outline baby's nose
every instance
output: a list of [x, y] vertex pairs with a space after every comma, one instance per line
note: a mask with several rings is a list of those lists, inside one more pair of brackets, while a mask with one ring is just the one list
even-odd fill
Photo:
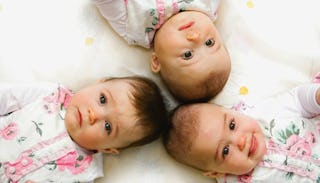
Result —
[[191, 30], [189, 31], [188, 31], [186, 35], [186, 39], [190, 41], [195, 41], [199, 39], [200, 38], [200, 34], [199, 31]]
[[246, 137], [247, 139], [246, 135], [242, 135], [239, 139], [238, 138], [237, 145], [241, 152], [244, 148], [246, 143]]
[[96, 119], [95, 115], [92, 109], [90, 108], [88, 109], [89, 117], [89, 121], [91, 125], [95, 123]]

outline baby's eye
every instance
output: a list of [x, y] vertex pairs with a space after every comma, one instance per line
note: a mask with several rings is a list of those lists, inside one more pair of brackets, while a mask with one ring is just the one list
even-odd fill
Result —
[[232, 130], [234, 130], [236, 125], [234, 121], [231, 121], [229, 125], [229, 129]]
[[105, 130], [106, 130], [108, 135], [112, 132], [112, 128], [111, 123], [110, 123], [107, 121], [105, 121], [105, 126], [104, 124]]
[[212, 39], [208, 39], [205, 43], [206, 46], [211, 47], [215, 44], [215, 40], [211, 38]]
[[182, 57], [184, 60], [188, 60], [192, 58], [193, 56], [193, 55], [192, 51], [188, 50], [190, 51], [185, 51], [187, 52], [183, 53]]
[[224, 160], [225, 157], [226, 156], [229, 154], [229, 145], [228, 145], [224, 147], [222, 151], [222, 156]]
[[99, 100], [101, 104], [105, 104], [106, 102], [106, 97], [102, 94], [101, 93]]

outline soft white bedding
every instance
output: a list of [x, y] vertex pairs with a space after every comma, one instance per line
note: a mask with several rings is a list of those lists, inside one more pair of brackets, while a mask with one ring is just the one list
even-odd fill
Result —
[[[75, 90], [104, 76], [120, 76], [138, 74], [152, 78], [160, 85], [167, 97], [166, 91], [157, 75], [152, 74], [149, 69], [149, 60], [150, 52], [142, 48], [127, 45], [110, 27], [106, 21], [100, 16], [96, 8], [87, 0], [0, 0], [0, 82], [22, 82], [45, 81], [61, 82]], [[265, 97], [274, 95], [302, 83], [310, 82], [314, 74], [320, 71], [320, 14], [319, 10], [320, 0], [222, 0], [218, 21], [216, 23], [221, 32], [232, 59], [232, 70], [230, 78], [224, 90], [212, 101], [230, 107], [236, 102], [243, 99], [248, 100], [253, 104]], [[105, 177], [95, 181], [101, 183], [168, 183], [205, 183], [214, 181], [202, 176], [199, 172], [175, 162], [165, 152], [159, 140], [146, 146], [128, 149], [117, 156], [105, 156], [104, 169]], [[169, 96], [170, 108], [176, 105]]]

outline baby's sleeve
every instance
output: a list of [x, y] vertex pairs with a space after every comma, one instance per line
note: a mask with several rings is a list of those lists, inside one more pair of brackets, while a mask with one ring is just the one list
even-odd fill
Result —
[[124, 0], [92, 0], [92, 1], [98, 9], [102, 16], [107, 20], [111, 26], [120, 36], [125, 37], [126, 37], [126, 30], [127, 12], [125, 2]]
[[0, 116], [5, 115], [11, 112], [13, 112], [20, 109], [24, 106], [30, 103], [40, 96], [42, 96], [49, 93], [58, 87], [58, 84], [50, 83], [37, 83], [21, 84], [1, 83], [0, 88]]
[[303, 85], [296, 88], [291, 91], [294, 96], [295, 100], [295, 102], [300, 110], [303, 117], [311, 118], [315, 116], [320, 114], [320, 105], [317, 103], [316, 98], [316, 93], [320, 86], [319, 84], [306, 84], [308, 85]]

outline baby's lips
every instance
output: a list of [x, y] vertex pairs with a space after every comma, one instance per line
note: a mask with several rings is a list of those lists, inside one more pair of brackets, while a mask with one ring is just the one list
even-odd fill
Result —
[[249, 156], [253, 155], [255, 153], [257, 146], [257, 141], [255, 136], [253, 134], [252, 136], [249, 150]]

